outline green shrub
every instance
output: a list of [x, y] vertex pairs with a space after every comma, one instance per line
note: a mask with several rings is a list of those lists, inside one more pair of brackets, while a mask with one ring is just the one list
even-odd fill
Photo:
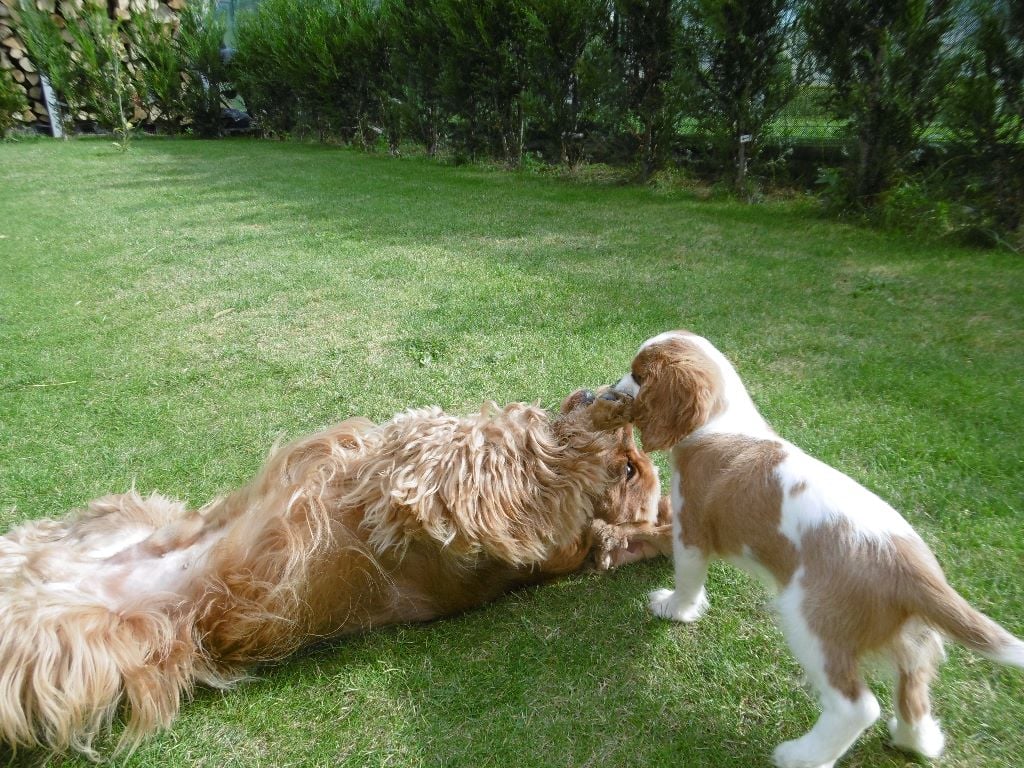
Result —
[[[257, 126], [264, 135], [286, 135], [294, 132], [303, 120], [302, 99], [300, 93], [303, 84], [290, 77], [291, 46], [298, 43], [297, 29], [299, 0], [265, 0], [253, 10], [239, 17], [235, 32], [235, 52], [231, 64], [232, 80]], [[295, 25], [286, 23], [294, 11]]]
[[222, 55], [222, 50], [226, 27], [223, 17], [217, 12], [215, 0], [190, 0], [180, 16], [180, 28], [175, 42], [180, 70], [184, 74], [183, 95], [184, 110], [194, 132], [201, 137], [213, 137], [221, 134], [224, 102], [224, 92], [230, 80], [229, 68]]
[[549, 153], [571, 168], [577, 166], [583, 159], [588, 133], [604, 135], [619, 122], [622, 103], [622, 90], [613, 76], [614, 68], [608, 43], [609, 21], [603, 0], [529, 0], [529, 10], [534, 31], [528, 44], [529, 84], [529, 112], [534, 116], [538, 132], [547, 146], [553, 148]]
[[67, 109], [60, 112], [66, 135], [73, 129], [74, 113], [86, 107], [86, 96], [82, 91], [82, 82], [78, 74], [78, 68], [72, 58], [72, 49], [63, 39], [60, 28], [49, 13], [37, 9], [34, 3], [23, 0], [17, 18], [17, 29], [26, 45], [29, 55], [35, 64], [48, 79], [59, 101], [63, 102]]
[[856, 140], [851, 162], [843, 171], [842, 195], [836, 196], [842, 207], [872, 208], [909, 165], [920, 146], [922, 136], [938, 112], [941, 96], [951, 76], [951, 61], [943, 52], [944, 37], [951, 28], [952, 15], [947, 0], [807, 0], [803, 7], [802, 20], [807, 45], [820, 72], [828, 77], [829, 91], [828, 105], [836, 117], [847, 122]]
[[1022, 246], [1021, 227], [1024, 216], [1024, 7], [1019, 3], [994, 4], [976, 1], [973, 8], [977, 22], [974, 33], [965, 42], [958, 58], [959, 70], [950, 90], [944, 109], [945, 124], [954, 136], [943, 155], [942, 178], [949, 193], [964, 204], [970, 213], [970, 228], [987, 240], [1015, 240], [1018, 248]]
[[536, 30], [526, 4], [517, 0], [479, 0], [470, 3], [463, 0], [437, 0], [437, 7], [446, 31], [441, 50], [441, 90], [451, 114], [456, 118], [453, 140], [472, 157], [486, 151], [500, 155], [508, 166], [516, 167], [521, 163], [527, 119], [525, 102], [529, 76], [527, 49]]
[[635, 138], [637, 163], [641, 180], [646, 181], [667, 159], [676, 123], [682, 111], [682, 92], [685, 86], [681, 79], [687, 73], [684, 68], [678, 67], [682, 28], [680, 0], [613, 0], [613, 12], [610, 39], [619, 78], [623, 84], [625, 115], [622, 125]]
[[790, 0], [692, 0], [686, 5], [684, 39], [689, 54], [686, 59], [693, 73], [694, 86], [688, 99], [688, 113], [694, 116], [701, 132], [711, 140], [715, 164], [732, 180], [736, 189], [744, 189], [747, 165], [756, 160], [766, 128], [792, 99], [805, 73], [790, 56], [795, 18]]
[[446, 33], [435, 2], [431, 0], [396, 0], [388, 6], [387, 16], [393, 64], [391, 102], [405, 132], [423, 145], [428, 157], [436, 154], [447, 131], [449, 117], [444, 106], [441, 90], [442, 61], [439, 54]]
[[186, 79], [183, 75], [184, 67], [181, 58], [175, 24], [159, 18], [153, 13], [141, 13], [134, 16], [128, 30], [132, 47], [143, 63], [141, 71], [141, 97], [151, 109], [157, 129], [169, 133], [176, 133], [189, 121], [185, 100]]
[[29, 107], [24, 94], [14, 81], [8, 71], [0, 69], [0, 139], [5, 138], [10, 129], [17, 123], [17, 118]]
[[[372, 0], [267, 0], [240, 21], [236, 36], [236, 52], [232, 67], [233, 81], [263, 130], [272, 133], [313, 132], [322, 139], [330, 137], [372, 148], [380, 135], [387, 133], [383, 111], [389, 104], [390, 66], [386, 27], [383, 17], [389, 7]], [[397, 138], [391, 130], [391, 142], [397, 145]]]

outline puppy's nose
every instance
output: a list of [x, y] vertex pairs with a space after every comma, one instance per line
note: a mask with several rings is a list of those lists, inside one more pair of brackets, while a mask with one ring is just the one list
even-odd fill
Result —
[[580, 405], [588, 406], [595, 401], [595, 396], [594, 392], [588, 389], [583, 389], [578, 396]]

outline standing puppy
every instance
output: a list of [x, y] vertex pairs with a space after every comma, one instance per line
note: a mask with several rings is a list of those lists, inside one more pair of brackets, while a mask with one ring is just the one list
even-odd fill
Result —
[[861, 680], [860, 661], [868, 653], [890, 658], [898, 673], [895, 717], [888, 722], [894, 745], [933, 758], [941, 753], [945, 739], [930, 710], [929, 684], [943, 651], [940, 633], [995, 661], [1024, 668], [1024, 643], [971, 607], [947, 582], [931, 550], [896, 511], [870, 491], [779, 437], [759, 414], [733, 366], [709, 341], [692, 333], [675, 330], [647, 340], [614, 390], [635, 397], [633, 417], [647, 451], [671, 449], [675, 589], [653, 591], [649, 607], [658, 616], [684, 622], [695, 622], [709, 606], [704, 587], [709, 559], [726, 559], [759, 575], [778, 590], [777, 602], [783, 633], [820, 697], [823, 712], [814, 727], [801, 738], [781, 744], [773, 755], [779, 768], [829, 768], [880, 715], [879, 703]]

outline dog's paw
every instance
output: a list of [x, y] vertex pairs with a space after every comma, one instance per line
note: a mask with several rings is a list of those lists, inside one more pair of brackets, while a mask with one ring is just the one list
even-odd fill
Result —
[[913, 752], [932, 759], [939, 757], [944, 750], [945, 738], [937, 721], [930, 716], [924, 718], [914, 726], [899, 720], [895, 717], [889, 718], [888, 725], [892, 746], [902, 750]]
[[649, 608], [658, 617], [685, 623], [693, 623], [700, 619], [708, 609], [709, 603], [705, 590], [702, 589], [695, 600], [684, 603], [680, 601], [675, 591], [666, 589], [660, 589], [649, 593]]
[[803, 738], [782, 743], [776, 748], [773, 754], [773, 764], [778, 768], [833, 768], [835, 761], [822, 762], [808, 752], [807, 745]]
[[593, 558], [595, 567], [599, 570], [609, 570], [614, 566], [613, 557], [614, 553], [628, 544], [627, 540], [615, 527], [600, 519], [596, 519], [591, 522], [591, 529], [593, 537]]

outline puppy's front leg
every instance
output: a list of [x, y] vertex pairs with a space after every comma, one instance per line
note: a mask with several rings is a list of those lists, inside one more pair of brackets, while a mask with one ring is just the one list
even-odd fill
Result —
[[699, 548], [687, 546], [682, 543], [680, 525], [680, 510], [675, 510], [672, 523], [673, 534], [672, 539], [675, 576], [675, 590], [663, 589], [652, 591], [649, 596], [649, 607], [654, 614], [662, 618], [689, 623], [697, 621], [706, 611], [709, 605], [705, 587], [709, 560], [707, 554]]

